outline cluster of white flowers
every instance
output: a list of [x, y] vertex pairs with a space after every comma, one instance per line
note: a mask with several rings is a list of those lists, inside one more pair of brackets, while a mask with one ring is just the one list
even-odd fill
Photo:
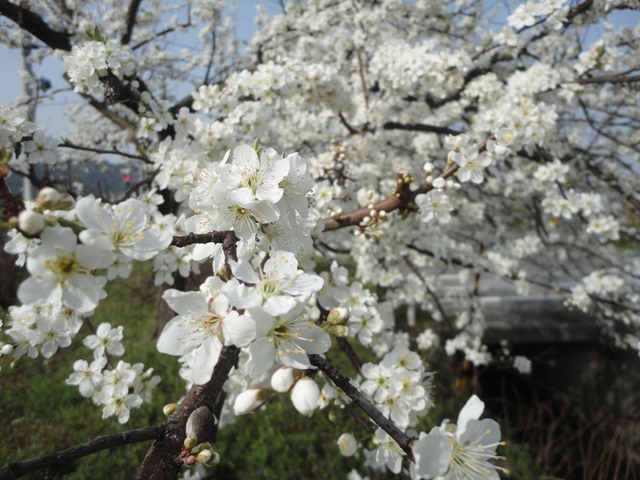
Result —
[[[52, 165], [58, 161], [59, 156], [57, 148], [58, 142], [38, 128], [36, 124], [28, 120], [26, 116], [17, 109], [0, 105], [0, 147], [4, 147], [11, 155], [9, 164], [21, 171], [26, 168], [25, 162], [34, 165], [43, 163]], [[23, 142], [23, 147], [20, 155], [17, 159], [13, 155], [14, 147]]]
[[[167, 324], [158, 341], [158, 349], [162, 352], [180, 356], [196, 351], [191, 359], [192, 382], [200, 384], [206, 383], [210, 378], [223, 344], [245, 347], [250, 355], [243, 369], [253, 378], [258, 378], [276, 363], [302, 369], [310, 367], [306, 353], [322, 353], [330, 347], [329, 336], [311, 321], [305, 313], [305, 305], [310, 295], [322, 287], [321, 277], [297, 273], [297, 262], [291, 252], [275, 252], [266, 262], [262, 271], [255, 271], [249, 262], [243, 261], [233, 267], [234, 278], [227, 282], [217, 277], [211, 277], [201, 286], [201, 292], [181, 292], [169, 289], [163, 297], [179, 315]], [[241, 314], [231, 308], [241, 309], [245, 312]]]
[[[129, 419], [131, 409], [140, 407], [145, 401], [150, 403], [153, 390], [160, 381], [160, 377], [153, 374], [153, 369], [144, 370], [144, 366], [141, 362], [133, 365], [120, 360], [115, 368], [106, 368], [108, 357], [97, 348], [94, 352], [94, 359], [90, 363], [85, 360], [77, 360], [73, 366], [74, 372], [66, 380], [66, 384], [78, 386], [81, 395], [92, 399], [95, 404], [103, 407], [102, 419], [117, 415], [119, 423], [126, 423]], [[97, 336], [106, 335], [101, 338], [102, 344], [107, 343], [114, 351], [119, 346], [124, 354], [123, 349], [117, 340], [109, 338], [113, 332], [109, 324], [104, 323], [99, 326]], [[90, 344], [94, 341], [88, 336], [84, 344]], [[106, 352], [112, 354], [107, 346]]]
[[431, 396], [433, 387], [432, 382], [433, 372], [430, 372], [417, 354], [402, 346], [395, 348], [384, 356], [380, 363], [376, 365], [369, 363], [363, 365], [362, 371], [365, 379], [359, 385], [360, 390], [389, 418], [399, 427], [403, 430], [416, 425], [419, 416], [424, 415], [434, 404]]
[[572, 287], [572, 295], [569, 302], [584, 311], [588, 311], [592, 304], [592, 300], [591, 296], [597, 296], [612, 299], [617, 299], [622, 292], [625, 285], [623, 280], [617, 276], [603, 271], [594, 271], [584, 278], [581, 284]]
[[377, 297], [357, 281], [350, 282], [347, 269], [333, 261], [329, 272], [322, 272], [321, 276], [324, 280], [324, 286], [319, 295], [319, 302], [325, 309], [331, 309], [342, 306], [348, 309], [349, 315], [347, 323], [349, 336], [357, 339], [362, 345], [370, 345], [374, 337], [384, 332], [389, 326], [380, 311]]
[[40, 353], [45, 359], [53, 356], [59, 349], [68, 347], [82, 326], [82, 317], [74, 310], [63, 305], [61, 299], [55, 297], [45, 302], [40, 301], [19, 306], [10, 306], [9, 311], [9, 328], [4, 331], [12, 340], [13, 344], [12, 352], [15, 359], [25, 355], [35, 359]]
[[444, 97], [464, 84], [464, 77], [471, 65], [471, 60], [462, 50], [452, 51], [438, 44], [434, 41], [426, 41], [418, 45], [412, 45], [397, 39], [387, 43], [376, 51], [370, 63], [371, 74], [378, 79], [383, 87], [395, 92], [401, 92], [405, 95], [409, 92], [414, 95], [422, 95], [428, 93], [436, 97]]
[[120, 79], [133, 74], [135, 70], [135, 62], [130, 48], [114, 39], [103, 41], [88, 41], [80, 45], [74, 45], [70, 54], [64, 57], [64, 64], [66, 73], [74, 86], [74, 91], [100, 96], [105, 94], [104, 78], [110, 74]]
[[[196, 214], [185, 222], [185, 227], [196, 233], [233, 230], [250, 253], [255, 246], [264, 252], [273, 249], [289, 251], [295, 253], [306, 250], [311, 246], [310, 233], [315, 224], [305, 220], [311, 220], [306, 196], [311, 187], [311, 177], [307, 174], [305, 161], [296, 153], [283, 157], [272, 149], [261, 150], [260, 156], [249, 144], [235, 148], [226, 155], [222, 162], [203, 165], [193, 181], [195, 185], [189, 197], [189, 204]], [[212, 245], [201, 247], [211, 256], [221, 251]]]
[[[194, 94], [194, 109], [206, 113], [211, 113], [213, 118], [221, 116], [228, 117], [231, 123], [243, 125], [247, 128], [253, 128], [258, 118], [255, 111], [266, 108], [281, 99], [291, 99], [297, 102], [300, 108], [305, 108], [305, 102], [324, 104], [336, 111], [348, 109], [351, 101], [341, 78], [330, 64], [307, 63], [303, 64], [294, 62], [276, 64], [270, 61], [259, 65], [254, 72], [244, 71], [234, 73], [226, 79], [224, 86], [212, 85], [200, 87]], [[241, 102], [241, 98], [251, 97], [254, 102]]]
[[564, 5], [565, 0], [531, 0], [527, 2], [520, 4], [516, 9], [507, 19], [509, 25], [515, 29], [519, 29], [533, 26], [540, 17], [546, 17], [546, 23], [556, 29], [562, 28], [562, 23], [570, 7]]
[[[132, 260], [147, 260], [168, 246], [172, 238], [169, 233], [149, 225], [150, 206], [137, 199], [129, 199], [116, 205], [103, 204], [91, 196], [81, 198], [76, 202], [68, 194], [61, 194], [50, 187], [39, 191], [38, 197], [20, 214], [17, 225], [20, 230], [13, 233], [11, 242], [5, 244], [5, 250], [19, 254], [17, 264], [25, 264], [30, 276], [19, 285], [18, 296], [24, 305], [9, 308], [9, 328], [4, 331], [12, 339], [11, 352], [16, 359], [26, 355], [35, 359], [39, 354], [48, 359], [61, 348], [69, 347], [83, 325], [82, 319], [91, 315], [106, 294], [104, 287], [108, 279], [129, 276]], [[66, 383], [79, 386], [81, 394], [92, 398], [95, 403], [104, 407], [103, 417], [117, 415], [122, 424], [129, 419], [129, 409], [149, 400], [153, 388], [160, 380], [141, 364], [131, 365], [122, 361], [115, 370], [107, 368], [107, 355], [119, 356], [125, 352], [122, 343], [123, 328], [112, 329], [108, 323], [100, 324], [95, 334], [86, 337], [83, 344], [94, 350], [94, 360], [91, 364], [79, 359], [74, 366], [75, 372]], [[98, 271], [105, 271], [107, 276], [97, 275]], [[32, 239], [24, 235], [37, 236]]]

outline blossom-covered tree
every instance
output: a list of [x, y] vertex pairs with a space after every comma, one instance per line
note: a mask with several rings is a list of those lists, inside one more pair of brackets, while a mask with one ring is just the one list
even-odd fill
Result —
[[[167, 290], [163, 297], [176, 314], [158, 337], [159, 352], [178, 356], [190, 391], [164, 424], [105, 439], [100, 446], [156, 439], [140, 468], [139, 478], [177, 478], [182, 465], [213, 465], [222, 460], [212, 449], [210, 431], [265, 404], [273, 392], [290, 392], [293, 405], [303, 415], [351, 402], [372, 420], [367, 465], [418, 478], [498, 478], [499, 426], [491, 419], [478, 420], [485, 404], [473, 395], [456, 422], [420, 433], [419, 420], [433, 407], [431, 370], [413, 349], [443, 348], [479, 366], [492, 360], [482, 340], [485, 322], [476, 296], [478, 279], [489, 275], [513, 282], [523, 294], [532, 284], [564, 294], [567, 308], [581, 309], [599, 319], [604, 336], [620, 347], [640, 350], [640, 269], [624, 252], [638, 248], [640, 208], [639, 145], [640, 26], [624, 28], [608, 22], [613, 12], [634, 8], [635, 2], [534, 0], [521, 2], [294, 0], [284, 3], [282, 15], [258, 17], [258, 31], [248, 47], [239, 51], [223, 1], [0, 1], [0, 39], [8, 49], [32, 45], [30, 63], [52, 56], [63, 59], [65, 79], [79, 98], [68, 135], [57, 140], [38, 127], [24, 106], [36, 97], [0, 107], [0, 195], [9, 239], [4, 247], [30, 274], [17, 290], [21, 305], [9, 307], [2, 356], [50, 357], [80, 336], [94, 354], [69, 366], [68, 383], [124, 424], [160, 381], [151, 368], [112, 359], [126, 354], [120, 343], [128, 325], [90, 327], [92, 313], [105, 296], [105, 283], [130, 276], [132, 260], [152, 260], [157, 285], [170, 284], [208, 264], [214, 273], [195, 291]], [[138, 163], [147, 175], [118, 199], [99, 198], [53, 184], [47, 173], [68, 162], [78, 166], [96, 156]], [[393, 311], [418, 304], [442, 329], [428, 329], [413, 339], [397, 329]], [[444, 268], [459, 275], [467, 294], [455, 296], [457, 319], [442, 308], [437, 274]], [[28, 177], [39, 190], [36, 200], [19, 200], [6, 184], [9, 173]], [[329, 362], [339, 344], [356, 366], [359, 377], [348, 379]], [[11, 464], [4, 472], [17, 476], [60, 460], [60, 455]], [[171, 36], [190, 32], [199, 37], [202, 47], [191, 51], [165, 48]], [[345, 456], [366, 449], [347, 431], [337, 442]], [[373, 352], [378, 362], [362, 364], [350, 346], [356, 341]], [[85, 454], [99, 448], [92, 444], [78, 450]], [[320, 274], [319, 261], [331, 266]], [[345, 259], [356, 271], [350, 276]], [[602, 35], [589, 34], [598, 25]]]

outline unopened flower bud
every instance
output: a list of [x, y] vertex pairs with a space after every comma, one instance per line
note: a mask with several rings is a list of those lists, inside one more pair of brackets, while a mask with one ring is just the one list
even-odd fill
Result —
[[197, 454], [203, 450], [207, 449], [211, 449], [211, 444], [208, 442], [203, 442], [205, 443], [200, 443], [191, 449], [191, 453], [193, 454]]
[[434, 170], [434, 165], [430, 162], [426, 162], [423, 166], [423, 171], [424, 171], [426, 175], [430, 175]]
[[188, 466], [191, 466], [195, 464], [196, 462], [196, 455], [189, 455], [184, 458], [183, 463]]
[[291, 401], [298, 412], [304, 415], [310, 416], [316, 408], [317, 408], [320, 394], [319, 388], [315, 381], [308, 377], [303, 377], [296, 383], [291, 392]]
[[337, 337], [341, 337], [344, 338], [349, 336], [350, 328], [349, 326], [345, 325], [332, 325], [330, 329], [329, 328], [329, 332]]
[[[0, 348], [0, 355], [7, 355], [11, 353], [12, 353], [14, 347], [10, 344], [2, 344], [2, 346]], [[1, 341], [0, 343], [1, 345]]]
[[227, 269], [226, 266], [222, 266], [216, 273], [216, 275], [224, 281], [226, 282], [230, 280], [230, 273]]
[[207, 462], [211, 459], [212, 455], [212, 451], [208, 449], [203, 449], [205, 450], [202, 450], [197, 454], [196, 461], [203, 463]]
[[42, 209], [48, 209], [59, 202], [61, 198], [61, 194], [56, 190], [50, 187], [44, 187], [38, 194], [36, 200], [37, 205]]
[[163, 408], [163, 413], [167, 416], [172, 414], [176, 409], [178, 405], [177, 403], [172, 403], [165, 405]]
[[261, 389], [257, 388], [250, 388], [237, 396], [234, 403], [234, 411], [235, 415], [242, 415], [250, 413], [259, 408], [265, 402], [261, 397]]
[[205, 466], [209, 467], [213, 467], [217, 466], [220, 462], [220, 456], [217, 452], [209, 450], [208, 450], [211, 454], [211, 456], [208, 461], [204, 462], [202, 462]]
[[208, 449], [204, 449], [197, 454], [196, 461], [202, 463], [206, 463], [211, 459], [213, 455], [212, 451]]
[[284, 393], [289, 391], [294, 382], [294, 370], [290, 367], [283, 366], [276, 370], [273, 374], [271, 378], [271, 385], [274, 390], [280, 393]]
[[20, 212], [18, 217], [19, 227], [21, 231], [29, 235], [35, 235], [43, 231], [45, 227], [45, 220], [43, 215], [39, 213], [32, 211], [28, 210], [24, 210]]
[[196, 446], [197, 445], [197, 441], [195, 437], [188, 437], [190, 436], [186, 437], [183, 443], [184, 448], [188, 450], [190, 450]]
[[350, 314], [349, 310], [345, 307], [340, 306], [335, 308], [331, 310], [327, 317], [328, 322], [335, 325], [342, 324], [348, 320]]
[[74, 208], [76, 203], [74, 198], [70, 195], [65, 193], [55, 207], [59, 210], [70, 210]]
[[434, 179], [432, 184], [434, 188], [439, 189], [440, 189], [444, 188], [446, 183], [444, 179], [441, 177], [437, 177], [439, 178]]

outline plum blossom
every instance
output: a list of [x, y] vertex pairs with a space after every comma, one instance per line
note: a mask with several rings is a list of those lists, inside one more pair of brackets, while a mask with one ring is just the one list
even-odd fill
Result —
[[103, 289], [100, 280], [91, 274], [93, 270], [110, 266], [113, 261], [113, 254], [87, 245], [78, 245], [76, 236], [69, 227], [49, 227], [42, 233], [41, 238], [42, 243], [31, 252], [27, 259], [27, 269], [32, 276], [21, 283], [18, 290], [18, 297], [24, 303], [29, 303], [47, 299], [60, 290], [63, 300], [81, 313], [87, 313], [94, 309], [106, 294]]
[[129, 420], [130, 414], [130, 409], [139, 407], [143, 402], [142, 398], [137, 393], [129, 393], [128, 385], [120, 383], [115, 385], [108, 385], [101, 390], [96, 396], [96, 401], [104, 406], [103, 409], [102, 419], [107, 418], [114, 415], [118, 417], [119, 423], [124, 424]]
[[377, 464], [382, 466], [386, 465], [389, 470], [396, 474], [400, 473], [402, 462], [404, 455], [403, 451], [393, 438], [380, 428], [377, 428], [375, 432], [375, 436], [373, 440], [377, 447], [375, 451], [375, 460]]
[[228, 197], [242, 207], [250, 209], [259, 202], [265, 201], [274, 206], [282, 197], [284, 192], [280, 185], [289, 172], [290, 164], [272, 149], [264, 150], [259, 157], [253, 146], [241, 145], [232, 150], [232, 163], [222, 169], [220, 174], [221, 180], [230, 190]]
[[84, 224], [87, 229], [80, 233], [80, 238], [85, 245], [93, 245], [106, 251], [120, 253], [137, 260], [148, 260], [160, 251], [168, 247], [172, 239], [171, 235], [167, 231], [159, 232], [149, 228], [147, 215], [142, 202], [135, 199], [129, 199], [112, 207], [99, 205], [94, 197], [90, 196], [78, 200], [76, 209], [78, 217]]
[[103, 356], [95, 359], [90, 365], [86, 360], [77, 360], [73, 366], [74, 372], [64, 381], [68, 385], [77, 385], [82, 396], [87, 397], [91, 397], [96, 389], [102, 386], [104, 382], [104, 378], [102, 371], [107, 363], [107, 357]]
[[135, 65], [132, 53], [129, 47], [121, 44], [115, 39], [110, 39], [105, 42], [95, 41], [90, 41], [80, 45], [74, 45], [70, 54], [64, 57], [64, 65], [66, 73], [77, 92], [101, 95], [106, 91], [100, 79], [105, 77], [110, 73], [119, 79], [133, 74], [135, 70]]
[[248, 261], [232, 262], [232, 272], [237, 279], [253, 287], [248, 287], [234, 280], [230, 281], [223, 292], [229, 299], [234, 306], [241, 308], [259, 307], [270, 315], [280, 315], [290, 311], [299, 303], [305, 303], [311, 295], [321, 289], [323, 284], [322, 278], [316, 275], [298, 272], [298, 263], [293, 253], [284, 251], [274, 251], [266, 262], [261, 272], [257, 272]]
[[491, 165], [492, 159], [486, 152], [478, 153], [477, 147], [473, 146], [469, 151], [465, 151], [464, 155], [457, 159], [456, 162], [460, 167], [457, 173], [457, 177], [460, 182], [466, 182], [470, 180], [472, 182], [478, 184], [482, 183], [484, 179], [484, 169]]
[[125, 349], [121, 342], [123, 338], [123, 327], [112, 328], [110, 324], [105, 322], [100, 324], [97, 329], [95, 334], [87, 336], [83, 342], [86, 347], [94, 350], [94, 358], [98, 359], [105, 356], [106, 354], [120, 356], [124, 354]]
[[349, 433], [343, 433], [339, 438], [337, 442], [340, 451], [342, 455], [347, 456], [347, 457], [352, 456], [356, 453], [357, 449], [357, 443], [353, 435]]
[[249, 358], [245, 366], [248, 374], [253, 378], [257, 378], [273, 366], [274, 362], [299, 369], [313, 368], [309, 362], [307, 354], [324, 354], [331, 345], [331, 340], [328, 334], [304, 313], [305, 308], [304, 304], [298, 304], [292, 311], [273, 317], [258, 309], [250, 309], [250, 313], [256, 322], [258, 333], [256, 340], [248, 346]]
[[495, 450], [500, 444], [500, 427], [493, 419], [478, 420], [484, 409], [484, 403], [474, 394], [459, 413], [457, 425], [446, 423], [439, 427], [435, 427], [428, 435], [421, 431], [418, 441], [412, 447], [416, 468], [416, 473], [419, 478], [440, 478], [454, 480], [462, 479], [477, 480], [499, 480], [498, 470], [501, 469], [487, 461], [497, 458]]
[[182, 292], [172, 289], [165, 292], [162, 297], [177, 314], [164, 328], [157, 343], [157, 347], [160, 352], [179, 356], [185, 355], [193, 351], [195, 356], [192, 371], [192, 381], [197, 384], [203, 384], [209, 381], [223, 345], [247, 346], [255, 337], [256, 333], [255, 321], [250, 317], [233, 310], [227, 298], [219, 293], [224, 283], [219, 277], [209, 277], [199, 292]]
[[448, 196], [443, 192], [436, 190], [432, 190], [424, 194], [420, 194], [416, 196], [415, 201], [420, 208], [419, 216], [421, 221], [426, 223], [434, 219], [441, 223], [446, 223], [450, 222], [451, 218], [450, 212], [454, 210], [454, 208], [450, 202]]

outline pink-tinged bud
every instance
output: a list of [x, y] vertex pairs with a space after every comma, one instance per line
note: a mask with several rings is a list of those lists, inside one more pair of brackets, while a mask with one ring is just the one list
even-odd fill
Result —
[[343, 456], [351, 456], [355, 454], [357, 450], [357, 444], [355, 438], [349, 433], [343, 433], [339, 438], [337, 442], [340, 451]]
[[217, 452], [210, 450], [206, 450], [203, 452], [209, 452], [210, 454], [209, 458], [207, 461], [203, 461], [199, 459], [200, 457], [200, 453], [198, 456], [197, 460], [204, 464], [207, 467], [213, 467], [217, 466], [220, 462], [220, 456]]
[[237, 396], [234, 405], [234, 413], [237, 415], [242, 415], [250, 413], [258, 409], [265, 402], [261, 397], [262, 390], [258, 388], [250, 388]]
[[188, 466], [191, 466], [195, 464], [196, 462], [196, 456], [194, 455], [189, 455], [184, 458], [183, 463]]
[[212, 451], [207, 449], [204, 449], [197, 454], [196, 461], [202, 463], [206, 463], [211, 459], [212, 455]]
[[280, 393], [284, 393], [290, 390], [294, 382], [294, 372], [293, 368], [283, 366], [276, 370], [273, 374], [271, 378], [271, 385], [274, 390]]
[[44, 187], [38, 194], [36, 200], [37, 205], [42, 209], [50, 209], [54, 205], [58, 203], [61, 199], [61, 194], [56, 190], [50, 187]]
[[320, 394], [320, 390], [315, 381], [308, 377], [303, 377], [296, 383], [291, 392], [291, 401], [298, 412], [304, 415], [310, 416], [316, 408], [317, 408]]
[[340, 307], [335, 308], [328, 314], [327, 319], [328, 322], [335, 325], [342, 324], [348, 320], [350, 314], [349, 310], [345, 307], [340, 306]]
[[66, 193], [65, 192], [60, 200], [56, 206], [58, 210], [70, 210], [74, 208], [76, 203], [74, 198], [70, 195]]
[[36, 235], [44, 230], [45, 226], [46, 226], [44, 217], [42, 214], [32, 211], [28, 210], [24, 210], [19, 213], [18, 219], [19, 229], [24, 233], [28, 235]]

